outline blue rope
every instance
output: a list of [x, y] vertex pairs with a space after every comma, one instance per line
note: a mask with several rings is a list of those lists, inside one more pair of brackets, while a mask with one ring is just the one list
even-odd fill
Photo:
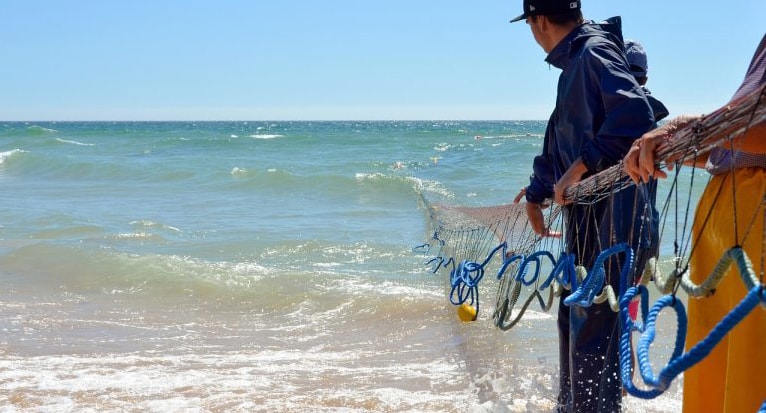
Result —
[[[637, 389], [632, 382], [632, 363], [630, 355], [630, 343], [631, 321], [626, 309], [637, 288], [629, 288], [620, 301], [620, 316], [623, 329], [620, 342], [621, 370], [623, 385], [630, 394], [637, 397], [647, 399], [655, 398], [666, 390], [674, 378], [706, 357], [728, 332], [732, 329], [757, 306], [762, 303], [766, 303], [766, 295], [763, 286], [758, 285], [753, 287], [739, 304], [721, 320], [705, 338], [694, 346], [686, 353], [682, 354], [686, 334], [687, 320], [683, 305], [680, 300], [672, 296], [664, 296], [652, 307], [645, 325], [645, 329], [638, 344], [637, 353], [637, 358], [642, 378], [646, 384], [654, 388], [650, 390]], [[667, 365], [661, 370], [659, 376], [654, 376], [649, 359], [649, 347], [654, 340], [656, 332], [655, 327], [656, 317], [663, 308], [671, 305], [676, 310], [679, 327], [674, 350]]]
[[[436, 262], [436, 265], [431, 269], [432, 273], [436, 273], [442, 266], [446, 267], [451, 261], [444, 262], [446, 260], [441, 255], [441, 251], [435, 257], [425, 262], [425, 265], [428, 266]], [[429, 243], [425, 243], [412, 248], [413, 253], [427, 254], [430, 252], [432, 245]], [[440, 246], [443, 248], [446, 243], [446, 241], [440, 238], [438, 231], [434, 231], [431, 239], [438, 241]], [[452, 261], [454, 264], [454, 259]]]
[[[630, 395], [645, 399], [652, 399], [664, 393], [677, 376], [706, 357], [721, 340], [759, 304], [766, 304], [766, 293], [764, 286], [746, 277], [750, 267], [742, 265], [743, 259], [736, 260], [742, 276], [750, 290], [743, 300], [717, 324], [709, 334], [687, 352], [683, 353], [684, 344], [687, 333], [687, 316], [682, 302], [672, 295], [662, 297], [649, 310], [648, 301], [648, 289], [643, 285], [630, 287], [630, 270], [633, 264], [634, 252], [627, 244], [621, 243], [601, 252], [582, 282], [578, 282], [574, 254], [562, 253], [557, 261], [549, 251], [539, 251], [527, 256], [515, 255], [505, 258], [497, 276], [498, 281], [502, 278], [510, 265], [517, 261], [521, 262], [514, 279], [527, 287], [539, 279], [542, 265], [541, 259], [548, 258], [554, 268], [537, 291], [545, 289], [555, 280], [563, 286], [570, 286], [573, 293], [563, 301], [565, 305], [591, 306], [596, 295], [604, 288], [606, 277], [604, 264], [611, 255], [625, 254], [626, 258], [620, 273], [619, 318], [621, 324], [620, 347], [620, 367], [623, 386]], [[479, 296], [478, 285], [484, 275], [484, 268], [496, 253], [502, 249], [504, 257], [508, 244], [502, 243], [492, 250], [482, 263], [463, 260], [456, 267], [454, 256], [445, 263], [443, 257], [437, 257], [428, 262], [439, 261], [434, 272], [441, 266], [446, 267], [452, 263], [450, 301], [457, 306], [468, 302], [479, 311]], [[655, 377], [649, 358], [649, 349], [656, 336], [656, 321], [659, 314], [665, 307], [672, 307], [676, 313], [678, 329], [673, 351], [666, 366]], [[640, 332], [641, 336], [636, 348], [637, 362], [641, 377], [649, 389], [638, 389], [633, 382], [633, 370], [630, 339], [634, 331]], [[641, 310], [641, 321], [631, 319], [628, 308], [631, 301], [640, 294]], [[528, 279], [529, 265], [534, 262], [536, 266], [533, 276]], [[757, 412], [766, 413], [766, 400]]]
[[588, 307], [592, 305], [595, 297], [600, 294], [605, 286], [606, 275], [604, 267], [604, 263], [610, 256], [622, 253], [626, 254], [626, 259], [621, 271], [621, 279], [626, 278], [626, 274], [629, 274], [633, 261], [634, 254], [632, 249], [627, 243], [620, 243], [601, 252], [598, 256], [592, 268], [583, 281], [569, 296], [564, 299], [564, 304], [569, 306], [574, 305], [584, 307]]
[[480, 264], [466, 260], [462, 260], [460, 264], [453, 269], [450, 275], [451, 281], [450, 302], [455, 305], [460, 305], [470, 300], [469, 304], [475, 305], [478, 314], [478, 283], [483, 278], [484, 270]]
[[554, 280], [562, 286], [571, 290], [577, 289], [578, 283], [576, 273], [575, 258], [574, 254], [562, 252], [557, 262], [551, 258], [554, 267], [548, 277], [540, 286], [537, 290], [543, 290], [549, 286]]
[[766, 303], [766, 297], [761, 286], [754, 286], [741, 302], [715, 326], [708, 336], [689, 350], [683, 357], [676, 358], [672, 358], [661, 377], [668, 377], [671, 379], [698, 362], [708, 355], [724, 336], [749, 314], [758, 304], [762, 302]]
[[485, 260], [481, 263], [465, 260], [461, 261], [450, 273], [451, 288], [450, 295], [450, 302], [454, 305], [461, 305], [467, 302], [471, 305], [475, 307], [478, 315], [479, 309], [479, 293], [478, 286], [485, 273], [485, 267], [497, 252], [501, 250], [505, 252], [507, 247], [507, 243], [501, 243], [489, 253]]
[[516, 261], [524, 261], [525, 257], [523, 254], [515, 254], [512, 256], [506, 258], [501, 266], [498, 271], [497, 280], [501, 280], [504, 274], [507, 270], [510, 265]]
[[[645, 323], [645, 330], [638, 341], [637, 350], [637, 360], [642, 378], [647, 385], [654, 387], [661, 392], [667, 389], [672, 381], [681, 371], [674, 373], [669, 369], [673, 361], [679, 358], [683, 353], [684, 344], [687, 332], [687, 319], [685, 310], [682, 301], [673, 296], [664, 296], [657, 301], [653, 306]], [[659, 377], [654, 376], [652, 370], [649, 358], [649, 347], [654, 341], [656, 333], [655, 325], [658, 314], [665, 307], [671, 307], [676, 311], [678, 326], [678, 330], [673, 352], [666, 367], [662, 369]], [[688, 365], [684, 370], [692, 365]]]
[[426, 243], [419, 245], [412, 248], [413, 253], [419, 253], [426, 254], [430, 251], [431, 245], [432, 244]]
[[436, 263], [436, 265], [432, 269], [432, 273], [436, 273], [441, 266], [444, 261], [444, 258], [440, 256], [437, 256], [425, 262], [426, 267], [427, 266], [433, 264], [431, 263]]
[[[643, 285], [638, 285], [628, 289], [620, 298], [620, 321], [623, 322], [622, 317], [623, 313], [622, 309], [623, 305], [622, 304], [623, 300], [627, 300], [625, 304], [625, 313], [629, 316], [622, 325], [621, 323], [622, 332], [628, 331], [630, 333], [634, 331], [643, 332], [645, 331], [645, 320], [647, 320], [649, 310], [648, 306], [649, 292], [647, 287]], [[641, 320], [634, 320], [630, 317], [628, 309], [630, 303], [636, 295], [640, 295], [641, 311]], [[629, 341], [628, 342], [628, 348], [630, 348]]]
[[[538, 251], [526, 257], [523, 255], [515, 255], [505, 260], [498, 272], [497, 280], [500, 280], [506, 271], [508, 266], [516, 261], [522, 261], [514, 278], [525, 286], [529, 286], [538, 281], [542, 267], [541, 258], [548, 258], [553, 268], [543, 283], [538, 288], [538, 292], [548, 288], [554, 279], [563, 286], [569, 287], [573, 284], [577, 286], [576, 273], [573, 254], [562, 253], [558, 261], [550, 251]], [[532, 278], [526, 279], [529, 266], [533, 261], [536, 265], [535, 272]]]
[[[621, 295], [619, 316], [621, 323], [620, 354], [620, 365], [622, 384], [626, 391], [634, 396], [645, 399], [653, 399], [663, 393], [663, 390], [657, 389], [644, 390], [636, 387], [632, 380], [632, 376], [633, 370], [631, 352], [632, 352], [630, 341], [631, 333], [636, 330], [638, 326], [634, 325], [630, 317], [628, 309], [629, 305], [633, 298], [639, 292], [639, 288], [635, 287], [630, 287], [625, 293]], [[651, 324], [647, 321], [644, 325], [645, 331], [654, 329], [654, 324]], [[679, 304], [681, 302], [676, 300]]]
[[[539, 258], [542, 256], [548, 258], [551, 262], [555, 264], [555, 260], [552, 254], [547, 251], [538, 251], [528, 256], [521, 264], [518, 272], [515, 278], [516, 281], [520, 281], [525, 286], [529, 286], [536, 282], [539, 278], [542, 265]], [[529, 266], [533, 261], [535, 264], [535, 271], [533, 277], [527, 281], [525, 278], [527, 271], [528, 273]]]

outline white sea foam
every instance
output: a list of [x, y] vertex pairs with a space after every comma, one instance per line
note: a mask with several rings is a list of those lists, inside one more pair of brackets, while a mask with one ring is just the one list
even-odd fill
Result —
[[142, 240], [151, 239], [157, 237], [153, 234], [142, 232], [137, 232], [135, 233], [120, 233], [110, 236], [110, 238], [122, 240], [135, 239]]
[[377, 283], [370, 282], [370, 280], [363, 278], [355, 278], [347, 277], [336, 282], [333, 286], [334, 289], [343, 291], [350, 296], [365, 295], [396, 296], [405, 299], [410, 299], [414, 298], [423, 299], [432, 299], [439, 300], [444, 299], [444, 292], [440, 290], [435, 290], [414, 284], [410, 283], [406, 284], [395, 283], [391, 281], [385, 281]]
[[[551, 411], [556, 407], [549, 390], [541, 394], [540, 389], [556, 385], [551, 372], [537, 368], [530, 369], [528, 376], [511, 376], [507, 374], [472, 374], [464, 363], [455, 363], [446, 358], [368, 366], [379, 355], [362, 349], [336, 352], [319, 348], [306, 351], [290, 350], [247, 350], [217, 354], [213, 352], [172, 355], [130, 354], [109, 354], [82, 356], [3, 357], [0, 362], [0, 403], [13, 411], [59, 411], [69, 409], [81, 411], [122, 411], [134, 409], [145, 411], [295, 411], [336, 412], [388, 411], [497, 412], [528, 412]], [[626, 399], [625, 412], [676, 412], [681, 406], [676, 394], [672, 393], [653, 400]]]
[[[523, 316], [523, 320], [527, 321], [536, 320], [550, 320], [554, 318], [554, 315], [550, 313], [530, 310], [526, 310]], [[506, 318], [510, 320], [515, 319], [518, 315], [520, 311], [519, 309], [513, 309], [510, 316]]]
[[33, 132], [51, 133], [55, 133], [59, 131], [56, 130], [51, 128], [47, 128], [35, 125], [27, 126], [27, 130]]
[[247, 169], [243, 168], [235, 167], [231, 170], [230, 174], [233, 176], [246, 176], [248, 172]]
[[56, 141], [63, 143], [75, 145], [80, 146], [95, 146], [95, 144], [89, 143], [84, 143], [72, 140], [69, 140], [60, 138], [56, 138]]
[[283, 137], [283, 135], [277, 134], [254, 134], [249, 136], [250, 138], [257, 139], [273, 139]]
[[18, 154], [25, 153], [26, 151], [19, 149], [13, 149], [13, 150], [2, 152], [0, 152], [0, 164], [4, 163], [5, 161], [9, 159], [13, 156]]
[[438, 143], [434, 148], [434, 150], [441, 152], [445, 152], [451, 148], [453, 147], [453, 145], [446, 143]]
[[136, 220], [129, 223], [131, 226], [149, 228], [158, 228], [175, 232], [180, 232], [180, 229], [176, 227], [163, 224], [159, 223], [149, 220]]
[[415, 191], [422, 194], [428, 200], [436, 199], [441, 200], [453, 199], [455, 195], [451, 190], [446, 187], [443, 183], [433, 180], [421, 179], [413, 177], [408, 177], [407, 180], [413, 183], [413, 187]]
[[375, 173], [357, 173], [356, 172], [355, 177], [357, 181], [374, 180], [382, 179], [386, 178], [386, 175], [377, 172]]

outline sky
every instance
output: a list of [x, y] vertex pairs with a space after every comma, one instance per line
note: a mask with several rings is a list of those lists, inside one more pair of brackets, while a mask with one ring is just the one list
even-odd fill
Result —
[[[0, 0], [0, 121], [135, 120], [519, 120], [547, 119], [554, 105], [556, 82], [560, 71], [544, 62], [546, 55], [523, 22], [509, 24], [510, 19], [522, 13], [522, 0], [124, 0]], [[585, 18], [599, 21], [614, 16], [622, 16], [624, 38], [639, 40], [648, 52], [650, 91], [670, 109], [671, 117], [688, 113], [708, 113], [727, 102], [739, 85], [755, 49], [766, 30], [766, 0], [713, 1], [709, 0], [582, 0]]]

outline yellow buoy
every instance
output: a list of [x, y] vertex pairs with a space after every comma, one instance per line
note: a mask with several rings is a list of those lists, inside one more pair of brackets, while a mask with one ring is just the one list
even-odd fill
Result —
[[477, 318], [477, 310], [472, 306], [466, 303], [464, 303], [457, 307], [457, 313], [460, 320], [466, 322], [471, 321], [475, 321]]

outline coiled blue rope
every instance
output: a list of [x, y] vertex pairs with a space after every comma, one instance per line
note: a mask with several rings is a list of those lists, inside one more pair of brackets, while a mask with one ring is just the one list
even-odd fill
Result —
[[[483, 266], [475, 262], [463, 260], [452, 271], [450, 275], [451, 281], [451, 285], [450, 300], [452, 304], [457, 305], [464, 304], [470, 297], [471, 301], [470, 304], [474, 304], [474, 290], [477, 290], [479, 282], [484, 277], [484, 271]], [[478, 291], [476, 291], [476, 298], [478, 298]]]
[[569, 296], [564, 299], [564, 304], [570, 306], [575, 305], [583, 307], [588, 307], [592, 305], [596, 296], [605, 288], [606, 274], [604, 267], [604, 262], [611, 256], [624, 253], [626, 257], [625, 262], [621, 270], [621, 279], [627, 277], [633, 264], [634, 256], [632, 248], [626, 243], [620, 243], [603, 251], [599, 254], [592, 267], [583, 281]]
[[497, 252], [502, 250], [504, 254], [507, 248], [507, 243], [501, 243], [489, 253], [485, 260], [481, 263], [465, 260], [461, 261], [450, 273], [451, 286], [450, 297], [450, 302], [455, 305], [460, 305], [467, 303], [476, 308], [477, 315], [479, 311], [479, 293], [478, 286], [485, 273], [485, 267]]

